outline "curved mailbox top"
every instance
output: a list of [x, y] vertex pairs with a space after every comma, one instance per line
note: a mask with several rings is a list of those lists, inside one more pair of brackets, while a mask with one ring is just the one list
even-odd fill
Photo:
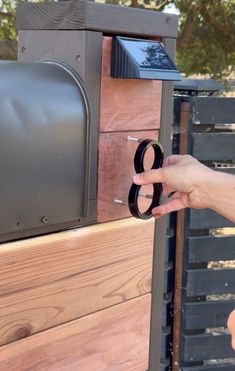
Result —
[[0, 171], [1, 176], [0, 189], [0, 241], [5, 233], [11, 238], [11, 234], [32, 230], [36, 233], [44, 226], [60, 225], [64, 223], [79, 223], [79, 219], [86, 217], [88, 197], [89, 151], [89, 107], [84, 89], [78, 77], [63, 66], [47, 63], [35, 63], [1, 62], [0, 67]]

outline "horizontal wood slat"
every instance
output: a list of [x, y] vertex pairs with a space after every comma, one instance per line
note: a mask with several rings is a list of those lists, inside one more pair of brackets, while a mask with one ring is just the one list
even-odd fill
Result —
[[220, 363], [220, 364], [211, 365], [190, 367], [182, 367], [181, 370], [184, 371], [234, 371], [234, 364], [229, 363], [225, 364]]
[[218, 294], [235, 293], [235, 278], [234, 269], [221, 269], [217, 270], [207, 269], [199, 269], [195, 270], [187, 270], [187, 296], [202, 296], [214, 294]]
[[231, 346], [231, 339], [230, 335], [222, 335], [214, 336], [210, 334], [199, 334], [197, 335], [184, 335], [183, 338], [184, 345], [183, 352], [183, 360], [186, 362], [192, 362], [210, 360], [210, 359], [233, 358], [234, 356], [234, 352]]
[[[139, 143], [127, 141], [128, 134], [129, 136], [146, 139], [157, 139], [158, 131], [139, 131], [135, 132], [103, 133], [101, 133], [99, 137], [99, 154], [98, 177], [98, 203], [97, 218], [98, 222], [102, 222], [129, 217], [130, 214], [128, 205], [122, 204], [114, 204], [113, 200], [116, 198], [125, 202], [127, 202], [130, 187], [132, 183], [132, 177], [135, 173], [134, 166], [134, 157], [138, 144]], [[150, 148], [146, 154], [145, 168], [150, 169], [153, 162], [153, 153]], [[142, 208], [141, 210], [144, 211], [149, 207], [149, 199], [142, 198], [140, 204]], [[149, 194], [153, 194], [152, 185], [141, 188], [144, 193]], [[144, 204], [147, 207], [143, 208]]]
[[111, 57], [112, 37], [103, 37], [102, 64], [101, 85], [100, 104], [100, 110], [99, 131], [102, 132], [125, 131], [140, 130], [155, 130], [160, 127], [161, 101], [162, 85], [162, 81], [152, 80], [124, 79], [111, 78], [110, 74], [111, 62]]
[[86, 272], [95, 268], [104, 267], [113, 263], [131, 259], [135, 257], [148, 255], [152, 251], [154, 228], [154, 221], [150, 220], [144, 222], [130, 217], [129, 219], [98, 225], [81, 228], [25, 240], [9, 243], [0, 244], [0, 263], [1, 269], [0, 296], [51, 283], [73, 275]]
[[148, 353], [149, 325], [150, 303], [150, 294], [144, 296], [90, 315], [57, 327], [52, 329], [0, 348], [0, 369], [10, 371], [26, 371], [30, 370], [37, 371], [47, 370], [74, 371], [103, 371], [132, 370], [143, 371], [147, 369]]
[[193, 144], [192, 155], [199, 160], [204, 160], [202, 161], [209, 160], [218, 161], [231, 160], [235, 159], [235, 134], [221, 133], [193, 133], [192, 136], [192, 146]]
[[6, 344], [55, 326], [111, 306], [128, 300], [150, 292], [151, 276], [151, 251], [149, 251], [149, 255], [145, 255], [135, 258], [86, 272], [66, 278], [53, 283], [17, 293], [0, 298], [0, 344]]
[[230, 301], [226, 300], [222, 301], [213, 301], [205, 302], [185, 303], [184, 306], [184, 330], [191, 330], [209, 328], [222, 327], [226, 327], [228, 317], [231, 311], [235, 309], [235, 300]]
[[[132, 219], [125, 221], [110, 223], [103, 226], [94, 226], [75, 231], [69, 231], [55, 235], [42, 237], [10, 244], [3, 244], [0, 250], [0, 258], [2, 269], [0, 304], [0, 343], [2, 344], [13, 341], [104, 308], [112, 305], [146, 293], [150, 291], [152, 262], [153, 228], [153, 221], [142, 223]], [[168, 290], [168, 278], [171, 272], [167, 272], [165, 282], [165, 290]], [[142, 238], [139, 233], [143, 233]]]
[[211, 229], [215, 228], [232, 227], [234, 226], [234, 223], [226, 219], [217, 213], [211, 210], [207, 209], [195, 210], [197, 209], [190, 209], [189, 214], [189, 228], [194, 229]]
[[222, 124], [235, 123], [235, 98], [209, 97], [193, 97], [192, 102], [192, 107], [193, 123], [200, 124]]
[[189, 237], [188, 242], [189, 245], [188, 250], [188, 262], [191, 263], [207, 262], [210, 261], [235, 260], [235, 235], [230, 237], [226, 236], [214, 237], [216, 236], [209, 236]]
[[21, 30], [35, 30], [42, 29], [49, 30], [53, 29], [64, 30], [72, 30], [85, 29], [117, 34], [156, 36], [173, 37], [177, 38], [177, 27], [178, 25], [177, 16], [156, 12], [141, 9], [137, 9], [107, 4], [99, 4], [94, 2], [84, 1], [72, 1], [37, 4], [35, 3], [21, 4], [17, 7], [17, 28]]

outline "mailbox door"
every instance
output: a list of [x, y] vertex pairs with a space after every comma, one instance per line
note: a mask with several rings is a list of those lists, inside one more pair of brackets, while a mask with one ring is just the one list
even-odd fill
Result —
[[84, 92], [76, 79], [71, 73], [60, 66], [47, 63], [22, 63], [13, 62], [0, 64], [0, 97], [1, 101], [0, 112], [0, 171], [1, 175], [0, 190], [0, 239], [5, 240], [24, 235], [30, 235], [55, 230], [62, 224], [66, 226], [77, 224], [86, 216], [89, 151], [88, 144], [89, 119], [88, 104]]

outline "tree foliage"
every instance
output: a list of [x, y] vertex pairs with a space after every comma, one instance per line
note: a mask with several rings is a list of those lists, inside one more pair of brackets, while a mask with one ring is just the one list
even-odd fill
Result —
[[[139, 8], [161, 11], [173, 3], [179, 11], [179, 37], [177, 41], [177, 63], [181, 71], [188, 75], [200, 73], [219, 78], [222, 78], [228, 75], [234, 67], [235, 63], [235, 0], [106, 0], [106, 3], [117, 4]], [[11, 59], [15, 58], [16, 52], [16, 33], [14, 25], [16, 0], [0, 0], [0, 58]], [[28, 0], [17, 0], [21, 2]]]
[[224, 77], [229, 74], [235, 65], [235, 0], [203, 0], [193, 1], [187, 0], [183, 1], [179, 0], [174, 2], [180, 11], [180, 36], [178, 40], [177, 47], [178, 52], [177, 57], [178, 66], [187, 74], [197, 73], [206, 74], [219, 78]]

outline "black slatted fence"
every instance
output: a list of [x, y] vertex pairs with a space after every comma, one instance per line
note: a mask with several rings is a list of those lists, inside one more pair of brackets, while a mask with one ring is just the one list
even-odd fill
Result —
[[[182, 272], [181, 293], [182, 297], [179, 315], [174, 318], [178, 325], [179, 358], [172, 364], [173, 370], [194, 371], [230, 371], [235, 370], [235, 353], [232, 349], [230, 337], [226, 330], [226, 324], [229, 313], [235, 308], [235, 261], [235, 235], [233, 230], [227, 231], [220, 228], [235, 227], [232, 223], [221, 216], [210, 210], [185, 210], [183, 224], [184, 236], [181, 236], [183, 267]], [[229, 172], [235, 174], [235, 124], [235, 98], [201, 97], [196, 97], [179, 98], [175, 99], [175, 111], [178, 118], [178, 125], [176, 131], [176, 138], [182, 124], [188, 128], [187, 135], [184, 131], [184, 146], [188, 147], [188, 152], [201, 161], [215, 170]], [[174, 333], [174, 341], [177, 341], [177, 334]], [[179, 262], [175, 261], [175, 270]], [[235, 198], [230, 201], [235, 203]]]

